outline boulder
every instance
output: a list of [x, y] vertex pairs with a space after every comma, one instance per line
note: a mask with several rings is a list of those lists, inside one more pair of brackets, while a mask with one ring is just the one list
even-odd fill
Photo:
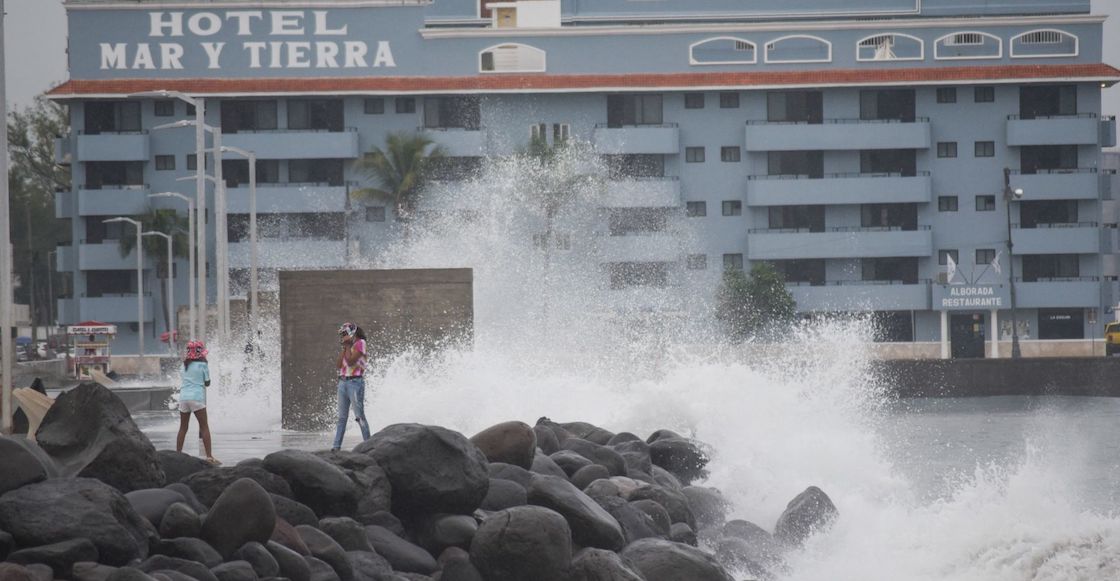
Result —
[[401, 538], [384, 527], [378, 526], [366, 526], [365, 531], [369, 542], [375, 551], [389, 562], [393, 569], [399, 571], [426, 574], [434, 573], [438, 568], [435, 559], [424, 549]]
[[536, 474], [555, 476], [567, 479], [567, 473], [550, 457], [545, 455], [538, 450], [535, 456], [530, 472]]
[[173, 539], [165, 539], [158, 541], [153, 547], [150, 553], [193, 561], [201, 563], [207, 567], [212, 568], [223, 562], [223, 557], [212, 547], [202, 540], [195, 538], [184, 537]]
[[675, 542], [695, 547], [698, 546], [698, 538], [696, 533], [690, 526], [685, 523], [678, 522], [671, 525], [669, 539]]
[[642, 441], [640, 437], [630, 432], [621, 432], [616, 434], [605, 444], [613, 447], [626, 442], [637, 441]]
[[0, 435], [0, 466], [5, 467], [0, 472], [0, 495], [28, 484], [46, 480], [50, 475], [48, 469], [29, 448], [34, 445], [23, 440]]
[[327, 534], [313, 527], [305, 525], [300, 525], [295, 528], [303, 541], [310, 551], [312, 557], [319, 559], [330, 565], [342, 581], [353, 581], [353, 569], [346, 555], [346, 550]]
[[547, 426], [537, 424], [532, 428], [535, 435], [538, 449], [545, 454], [550, 454], [559, 450], [559, 441], [555, 432]]
[[509, 421], [492, 426], [475, 435], [470, 439], [484, 455], [489, 462], [500, 462], [522, 467], [527, 469], [531, 467], [537, 445], [537, 438], [533, 428], [520, 421]]
[[340, 577], [336, 570], [329, 564], [315, 557], [304, 557], [307, 563], [310, 571], [310, 581], [340, 581]]
[[537, 581], [566, 581], [570, 580], [571, 546], [571, 534], [568, 524], [560, 514], [544, 507], [525, 506], [510, 509], [493, 514], [482, 523], [472, 542], [470, 550], [471, 562], [487, 581], [520, 581], [530, 579]]
[[110, 575], [106, 581], [157, 581], [156, 579], [148, 575], [144, 572], [134, 567], [123, 567], [118, 569]]
[[580, 469], [573, 474], [570, 479], [573, 485], [580, 490], [584, 489], [596, 480], [605, 479], [610, 477], [609, 471], [606, 467], [599, 464], [591, 464]]
[[838, 515], [838, 511], [827, 494], [815, 486], [811, 486], [790, 501], [776, 523], [774, 537], [778, 540], [789, 545], [799, 545], [807, 538], [818, 530], [828, 527]]
[[166, 485], [165, 488], [179, 493], [186, 499], [186, 503], [196, 514], [201, 515], [205, 513], [208, 505], [203, 505], [198, 499], [193, 490], [183, 483], [176, 482]]
[[216, 566], [211, 569], [211, 573], [220, 581], [258, 581], [259, 577], [249, 563], [244, 561], [236, 560]]
[[0, 579], [7, 581], [37, 581], [28, 569], [20, 565], [14, 563], [0, 562]]
[[357, 511], [352, 517], [364, 524], [377, 524], [370, 521], [375, 514], [391, 510], [392, 491], [390, 482], [384, 471], [374, 459], [365, 454], [348, 451], [331, 451], [314, 452], [317, 456], [339, 467], [352, 479], [359, 489]]
[[51, 581], [54, 575], [53, 570], [47, 565], [39, 563], [24, 565], [25, 568], [28, 572], [33, 580], [38, 581]]
[[439, 581], [484, 581], [482, 575], [470, 560], [470, 554], [457, 547], [450, 547], [440, 554], [438, 561], [440, 570], [437, 574]]
[[452, 546], [465, 549], [469, 547], [478, 528], [478, 524], [473, 516], [440, 514], [428, 517], [420, 521], [415, 531], [416, 542], [434, 555], [438, 555], [447, 548]]
[[298, 554], [304, 556], [309, 556], [311, 553], [298, 532], [295, 527], [283, 519], [278, 517], [276, 521], [276, 525], [269, 540], [274, 541], [294, 551]]
[[733, 579], [711, 555], [690, 546], [661, 539], [642, 539], [628, 546], [621, 552], [621, 556], [628, 561], [649, 581], [733, 581]]
[[532, 473], [528, 470], [520, 467], [498, 462], [488, 463], [488, 473], [491, 479], [511, 480], [524, 488], [527, 488], [532, 478]]
[[273, 541], [270, 541], [264, 545], [268, 551], [277, 562], [280, 572], [280, 576], [295, 581], [310, 581], [310, 569], [304, 557], [287, 547]]
[[201, 458], [172, 450], [158, 450], [157, 458], [165, 474], [167, 484], [179, 482], [191, 475], [205, 470], [214, 469], [213, 465]]
[[699, 444], [689, 439], [668, 437], [659, 439], [650, 444], [650, 455], [653, 464], [663, 468], [673, 474], [684, 484], [688, 484], [695, 480], [706, 477], [707, 473], [704, 469], [709, 461], [709, 456], [701, 448]]
[[234, 466], [245, 467], [263, 468], [263, 460], [260, 458], [248, 458], [240, 461]]
[[559, 513], [568, 521], [574, 541], [581, 546], [601, 548], [614, 551], [621, 549], [624, 544], [624, 537], [618, 521], [588, 496], [564, 479], [548, 476], [536, 476], [528, 489], [528, 500], [530, 504], [546, 507]]
[[571, 450], [597, 464], [605, 466], [612, 476], [625, 476], [627, 472], [626, 462], [620, 454], [611, 448], [603, 445], [579, 438], [571, 438], [561, 444], [561, 450]]
[[667, 538], [670, 534], [672, 522], [669, 514], [663, 506], [653, 500], [645, 499], [640, 500], [630, 501], [630, 505], [647, 515], [651, 520], [653, 526], [653, 530], [659, 535]]
[[600, 479], [592, 482], [582, 489], [585, 493], [594, 498], [611, 496], [622, 497], [621, 489], [617, 483], [611, 479]]
[[659, 536], [667, 536], [667, 532], [662, 535], [649, 516], [620, 497], [607, 496], [594, 499], [601, 507], [617, 520], [623, 532], [626, 545], [640, 539]]
[[161, 555], [153, 555], [139, 565], [139, 569], [150, 574], [166, 571], [171, 571], [183, 574], [198, 581], [217, 581], [216, 577], [203, 564], [192, 561]]
[[185, 498], [178, 492], [164, 488], [155, 488], [151, 489], [136, 490], [126, 493], [125, 497], [136, 512], [149, 521], [155, 528], [159, 528], [163, 515], [172, 504], [186, 502]]
[[610, 480], [618, 486], [620, 496], [625, 499], [630, 500], [630, 498], [636, 490], [645, 485], [628, 477], [614, 476]]
[[15, 541], [12, 535], [0, 529], [0, 560], [4, 560], [15, 548]]
[[396, 424], [383, 429], [355, 448], [356, 452], [368, 454], [381, 466], [391, 483], [393, 513], [402, 518], [443, 512], [457, 514], [470, 514], [479, 507], [486, 494], [489, 482], [486, 458], [478, 448], [461, 434], [441, 427], [415, 424]]
[[398, 536], [404, 538], [407, 534], [403, 524], [396, 516], [389, 512], [383, 512], [375, 513], [368, 521], [367, 526], [379, 526], [388, 530]]
[[354, 576], [354, 581], [380, 581], [384, 579], [397, 579], [392, 566], [384, 557], [373, 551], [347, 551], [346, 556], [350, 563]]
[[756, 576], [770, 577], [769, 572], [766, 566], [754, 559], [756, 551], [748, 541], [737, 537], [721, 537], [714, 543], [716, 559], [727, 568], [740, 571], [745, 570]]
[[201, 538], [217, 550], [226, 559], [246, 543], [255, 541], [262, 543], [270, 539], [276, 524], [276, 514], [269, 494], [256, 481], [246, 478], [233, 481], [221, 494], [214, 503], [203, 522], [201, 530]]
[[589, 423], [588, 422], [575, 422], [561, 423], [558, 425], [576, 438], [583, 439], [599, 445], [606, 445], [614, 435], [614, 434], [604, 429]]
[[576, 553], [572, 562], [571, 581], [646, 581], [645, 577], [617, 554], [613, 552], [594, 548], [585, 548]]
[[275, 494], [270, 494], [278, 517], [282, 518], [294, 525], [304, 524], [314, 526], [318, 526], [319, 518], [311, 508], [295, 500]]
[[684, 487], [680, 480], [674, 475], [662, 467], [654, 465], [650, 474], [654, 478], [652, 483], [674, 490], [682, 490]]
[[284, 450], [267, 455], [264, 459], [263, 468], [282, 477], [290, 486], [294, 499], [310, 507], [319, 517], [352, 515], [356, 512], [359, 493], [359, 489], [352, 479], [339, 467], [309, 452], [297, 450]]
[[329, 517], [321, 520], [318, 528], [333, 539], [346, 551], [373, 551], [374, 549], [369, 542], [364, 526], [353, 519], [346, 517]]
[[279, 565], [276, 560], [263, 544], [256, 542], [250, 542], [241, 547], [233, 554], [232, 559], [241, 561], [248, 562], [258, 577], [264, 578], [277, 576], [280, 572]]
[[665, 429], [659, 429], [651, 434], [646, 440], [647, 443], [651, 444], [656, 441], [669, 438], [682, 438], [683, 436], [671, 430]]
[[590, 459], [585, 457], [574, 451], [563, 449], [550, 455], [549, 458], [565, 472], [565, 478], [569, 477], [585, 467], [592, 465], [594, 462]]
[[27, 548], [16, 551], [8, 555], [7, 560], [13, 563], [24, 565], [35, 564], [43, 564], [49, 566], [55, 578], [69, 578], [75, 563], [83, 561], [97, 562], [99, 557], [97, 548], [89, 539], [77, 538], [50, 544]]
[[47, 412], [36, 434], [37, 443], [57, 464], [62, 475], [95, 478], [123, 492], [147, 488], [162, 487], [165, 483], [165, 477], [154, 448], [148, 438], [134, 423], [124, 403], [108, 389], [96, 383], [84, 383], [60, 395]]
[[160, 538], [171, 539], [181, 537], [198, 537], [201, 532], [201, 518], [191, 507], [184, 503], [174, 503], [167, 508], [160, 520], [159, 531]]
[[192, 490], [202, 504], [208, 507], [212, 506], [227, 487], [242, 478], [252, 480], [269, 493], [292, 498], [293, 494], [289, 485], [283, 478], [262, 468], [241, 466], [217, 468], [195, 473], [185, 478], [182, 482]]
[[97, 547], [100, 563], [121, 567], [133, 560], [147, 558], [149, 543], [156, 538], [156, 532], [147, 520], [139, 516], [121, 493], [107, 484], [88, 478], [54, 479], [24, 486], [0, 497], [0, 529], [10, 533], [20, 547], [35, 547], [73, 539], [87, 538]]
[[687, 499], [696, 521], [697, 529], [702, 530], [707, 528], [722, 527], [725, 522], [728, 508], [728, 502], [717, 489], [708, 487], [687, 486], [681, 490]]
[[105, 581], [118, 570], [118, 568], [89, 561], [82, 561], [74, 564], [69, 577], [74, 581]]
[[525, 488], [513, 481], [492, 478], [486, 496], [481, 505], [482, 510], [497, 511], [527, 504], [527, 494]]
[[627, 474], [635, 473], [646, 474], [652, 474], [652, 462], [649, 449], [649, 445], [639, 439], [635, 439], [617, 443], [609, 447], [615, 451], [622, 457], [626, 465], [627, 470]]
[[687, 497], [682, 492], [656, 485], [646, 485], [636, 489], [629, 495], [629, 500], [653, 500], [665, 508], [669, 515], [672, 523], [685, 523], [695, 530], [695, 518], [688, 503]]

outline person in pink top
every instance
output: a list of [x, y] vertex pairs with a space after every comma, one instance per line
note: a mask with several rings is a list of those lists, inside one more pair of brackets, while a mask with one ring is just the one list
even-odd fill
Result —
[[370, 432], [364, 409], [364, 373], [366, 361], [366, 338], [362, 329], [357, 325], [348, 322], [341, 325], [338, 331], [342, 348], [336, 362], [339, 377], [338, 386], [338, 420], [332, 450], [340, 450], [344, 436], [351, 405], [353, 405], [357, 423], [361, 429], [363, 440], [370, 438]]

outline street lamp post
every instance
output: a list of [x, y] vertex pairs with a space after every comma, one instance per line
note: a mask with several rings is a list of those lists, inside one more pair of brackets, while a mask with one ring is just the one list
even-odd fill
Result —
[[248, 159], [249, 183], [249, 220], [250, 254], [249, 329], [249, 341], [252, 342], [255, 338], [258, 307], [258, 259], [256, 213], [256, 153], [232, 146], [222, 146], [222, 151], [236, 153]]
[[[195, 276], [195, 223], [194, 200], [187, 196], [177, 192], [162, 192], [148, 195], [150, 198], [161, 197], [176, 197], [186, 201], [188, 208], [188, 237], [189, 259], [188, 278]], [[192, 340], [197, 337], [196, 330], [195, 285], [188, 279], [189, 302], [189, 323], [188, 334]]]
[[167, 273], [166, 271], [167, 287], [167, 311], [169, 323], [168, 336], [168, 343], [172, 354], [176, 353], [176, 346], [175, 335], [178, 327], [174, 311], [173, 269], [173, 240], [171, 235], [162, 232], [154, 231], [142, 232], [142, 236], [160, 236], [166, 239], [167, 245]]
[[47, 335], [48, 347], [50, 344], [50, 338], [53, 332], [55, 325], [55, 304], [56, 298], [53, 293], [53, 278], [54, 270], [52, 257], [55, 257], [58, 249], [47, 251], [48, 265], [47, 285], [48, 287], [48, 328]]
[[103, 223], [126, 222], [132, 224], [136, 229], [137, 274], [137, 294], [138, 316], [138, 356], [144, 357], [144, 320], [143, 297], [143, 260], [142, 237], [142, 225], [139, 221], [126, 217], [116, 217], [104, 220]]
[[1021, 189], [1012, 189], [1010, 185], [1011, 168], [1004, 168], [1004, 181], [1003, 196], [1006, 203], [1007, 215], [1007, 242], [1009, 269], [1011, 312], [1012, 342], [1011, 358], [1016, 359], [1021, 358], [1021, 352], [1018, 333], [1017, 318], [1017, 307], [1013, 247], [1011, 220], [1011, 203], [1021, 199], [1025, 192]]
[[[7, 434], [13, 430], [12, 371], [12, 360], [14, 353], [11, 342], [13, 289], [12, 282], [12, 250], [10, 238], [8, 167], [8, 140], [6, 131], [0, 133], [0, 151], [5, 154], [0, 156], [0, 185], [0, 372], [2, 376], [0, 386], [0, 432]], [[0, 116], [6, 120], [4, 56], [4, 0], [0, 0]]]

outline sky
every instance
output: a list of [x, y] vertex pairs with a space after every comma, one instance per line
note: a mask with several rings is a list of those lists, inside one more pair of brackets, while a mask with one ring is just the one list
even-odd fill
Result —
[[[26, 107], [33, 102], [34, 97], [67, 78], [66, 55], [66, 23], [62, 0], [6, 0], [5, 34], [7, 95], [10, 107]], [[1104, 46], [1105, 62], [1120, 67], [1120, 15], [1112, 17], [1105, 23]], [[1120, 85], [1104, 92], [1103, 114], [1120, 115]], [[1093, 12], [1102, 14], [1119, 13], [1120, 0], [1092, 0]]]

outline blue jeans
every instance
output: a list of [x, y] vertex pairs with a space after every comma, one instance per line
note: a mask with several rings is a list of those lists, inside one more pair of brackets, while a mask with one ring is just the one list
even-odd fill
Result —
[[348, 379], [340, 379], [338, 385], [338, 418], [333, 448], [337, 449], [341, 447], [345, 432], [351, 403], [354, 405], [356, 419], [362, 432], [363, 440], [369, 439], [370, 435], [369, 426], [365, 416], [364, 407], [364, 379], [359, 377]]

